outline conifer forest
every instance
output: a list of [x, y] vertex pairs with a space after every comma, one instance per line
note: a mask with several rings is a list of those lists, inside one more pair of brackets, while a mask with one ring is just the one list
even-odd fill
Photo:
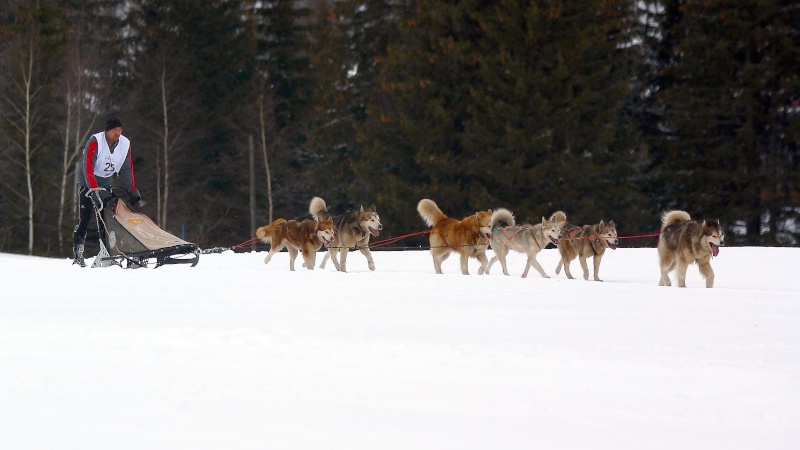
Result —
[[[800, 234], [800, 1], [790, 0], [204, 0], [6, 0], [0, 3], [0, 252], [57, 257], [70, 256], [77, 201], [75, 170], [89, 135], [100, 132], [108, 115], [118, 116], [131, 143], [136, 180], [143, 201], [135, 207], [167, 231], [206, 248], [233, 245], [254, 237], [255, 228], [278, 218], [306, 219], [311, 198], [321, 196], [335, 215], [353, 207], [376, 205], [384, 227], [381, 237], [399, 236], [428, 228], [415, 209], [420, 198], [432, 198], [447, 215], [460, 218], [479, 210], [508, 208], [520, 222], [535, 223], [561, 209], [577, 225], [614, 220], [621, 237], [659, 232], [662, 212], [680, 208], [699, 220], [719, 220], [725, 229], [727, 245], [799, 246]], [[622, 246], [655, 247], [655, 238], [622, 240]], [[427, 239], [417, 236], [395, 245], [424, 246]]]

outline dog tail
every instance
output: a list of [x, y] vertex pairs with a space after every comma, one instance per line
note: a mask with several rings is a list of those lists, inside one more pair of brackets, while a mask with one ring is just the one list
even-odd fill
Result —
[[314, 197], [311, 201], [309, 208], [309, 212], [315, 219], [320, 220], [332, 218], [328, 211], [325, 201], [319, 197]]
[[262, 242], [267, 243], [271, 243], [272, 235], [273, 230], [279, 226], [284, 225], [288, 222], [284, 219], [277, 219], [271, 224], [266, 226], [260, 227], [256, 230], [256, 235]]
[[566, 223], [567, 219], [566, 214], [562, 211], [555, 211], [551, 216], [549, 220], [550, 222], [554, 222], [558, 224], [558, 225], [562, 227], [567, 224]]
[[504, 208], [499, 208], [492, 213], [491, 220], [491, 227], [493, 230], [497, 227], [507, 227], [515, 225], [515, 219], [512, 213], [508, 210]]
[[673, 224], [692, 220], [690, 216], [687, 212], [679, 210], [672, 210], [674, 211], [669, 211], [662, 214], [662, 228], [666, 227]]
[[417, 209], [420, 215], [429, 226], [433, 226], [443, 219], [447, 217], [431, 199], [422, 199], [418, 204]]

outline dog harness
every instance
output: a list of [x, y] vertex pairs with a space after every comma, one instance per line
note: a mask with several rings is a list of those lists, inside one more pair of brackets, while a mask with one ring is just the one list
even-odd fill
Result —
[[[507, 238], [511, 240], [518, 234], [524, 230], [534, 229], [529, 225], [523, 225], [521, 226], [512, 226], [504, 227], [503, 230]], [[535, 237], [533, 240], [541, 251], [542, 248]], [[508, 230], [512, 228], [517, 228], [516, 231], [509, 235]]]

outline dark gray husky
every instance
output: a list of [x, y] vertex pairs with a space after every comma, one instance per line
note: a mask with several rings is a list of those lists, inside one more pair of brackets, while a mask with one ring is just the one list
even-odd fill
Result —
[[[334, 239], [320, 266], [323, 270], [329, 257], [331, 258], [337, 270], [346, 272], [346, 258], [350, 248], [358, 248], [367, 259], [369, 269], [375, 271], [375, 265], [369, 247], [370, 236], [377, 237], [382, 229], [380, 218], [374, 205], [367, 209], [362, 206], [358, 209], [353, 211], [348, 211], [344, 214], [339, 216], [332, 216], [328, 211], [325, 201], [319, 197], [313, 197], [310, 207], [310, 212], [318, 219], [333, 218], [335, 234]], [[341, 258], [337, 261], [337, 250]]]

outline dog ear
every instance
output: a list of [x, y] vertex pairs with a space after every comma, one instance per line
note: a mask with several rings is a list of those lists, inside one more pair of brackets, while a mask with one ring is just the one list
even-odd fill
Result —
[[373, 204], [372, 204], [369, 209], [370, 211], [375, 212], [376, 212], [376, 206]]
[[598, 225], [599, 229], [602, 230], [605, 228], [605, 224], [603, 220], [601, 220]]
[[608, 222], [608, 226], [613, 226], [611, 227], [615, 226], [615, 224], [613, 220], [611, 220]]
[[543, 218], [542, 216], [542, 224], [543, 226], [546, 225], [547, 221], [544, 216]]

